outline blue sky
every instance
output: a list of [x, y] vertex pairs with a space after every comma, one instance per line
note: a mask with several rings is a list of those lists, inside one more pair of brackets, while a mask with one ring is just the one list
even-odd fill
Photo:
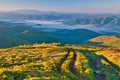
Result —
[[45, 11], [54, 11], [69, 12], [83, 12], [98, 13], [120, 13], [120, 0], [0, 0], [0, 10], [5, 10], [3, 11], [9, 10], [24, 9], [33, 9]]

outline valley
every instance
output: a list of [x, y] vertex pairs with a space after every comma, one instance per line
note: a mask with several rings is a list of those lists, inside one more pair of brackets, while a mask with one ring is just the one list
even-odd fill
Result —
[[[59, 42], [63, 44], [79, 44], [90, 39], [100, 35], [99, 33], [86, 29], [70, 29], [71, 27], [68, 26], [69, 29], [65, 29], [63, 28], [67, 27], [60, 24], [57, 24], [58, 28], [57, 29], [56, 25], [52, 24], [46, 25], [48, 24], [42, 25], [44, 26], [39, 28], [33, 27], [33, 24], [21, 23], [14, 23], [3, 21], [1, 21], [0, 24], [1, 24], [0, 27], [0, 36], [1, 36], [5, 37], [9, 42], [11, 39], [11, 44], [10, 46], [3, 46], [6, 47], [10, 47], [19, 45], [28, 44], [40, 43], [44, 42], [49, 43], [55, 42]], [[65, 27], [60, 29], [61, 26]], [[85, 38], [84, 39], [81, 37], [85, 36]], [[34, 26], [36, 25], [38, 24], [34, 24]], [[53, 27], [54, 25], [54, 29]], [[6, 44], [7, 45], [7, 41]], [[50, 27], [47, 27], [48, 26]], [[82, 35], [79, 35], [80, 34]]]
[[[43, 21], [35, 20], [37, 21], [32, 20], [27, 22], [23, 21], [13, 22], [15, 21], [7, 21], [3, 20], [5, 21], [0, 21], [0, 40], [3, 41], [3, 42], [0, 43], [0, 46], [1, 48], [10, 47], [26, 44], [30, 44], [46, 42], [47, 43], [58, 42], [62, 44], [83, 44], [87, 45], [86, 44], [90, 46], [93, 44], [94, 47], [95, 42], [89, 41], [91, 39], [96, 38], [100, 36], [115, 36], [119, 38], [120, 36], [120, 35], [119, 31], [112, 31], [108, 29], [105, 30], [101, 28], [102, 29], [88, 25], [67, 25], [57, 22], [59, 23], [52, 21]], [[104, 45], [109, 46], [119, 47], [120, 46], [115, 44], [118, 42], [119, 44], [119, 41], [115, 41], [108, 44], [104, 44]], [[100, 45], [96, 45], [97, 46], [102, 45], [98, 43], [100, 42], [96, 43], [98, 42], [95, 43], [98, 44]], [[5, 42], [3, 40], [2, 38], [6, 39]], [[3, 44], [4, 42], [4, 46], [2, 46]], [[90, 43], [91, 45], [89, 45]]]

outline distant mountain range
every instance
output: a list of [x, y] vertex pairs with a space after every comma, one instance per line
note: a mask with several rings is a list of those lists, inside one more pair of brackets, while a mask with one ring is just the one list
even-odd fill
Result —
[[116, 16], [91, 16], [89, 17], [79, 18], [67, 21], [64, 22], [64, 24], [75, 25], [79, 24], [82, 25], [93, 25], [93, 26], [101, 28], [101, 27], [105, 29], [115, 29], [113, 30], [117, 29], [115, 30], [119, 29], [120, 31], [120, 18]]
[[0, 19], [5, 20], [67, 20], [79, 17], [81, 17], [86, 14], [79, 13], [81, 14], [75, 13], [67, 13], [57, 12], [51, 11], [47, 12], [45, 11], [31, 10], [13, 10], [15, 11], [10, 11], [4, 12], [6, 11], [0, 11]]
[[54, 20], [63, 22], [64, 24], [71, 25], [79, 25], [77, 24], [86, 25], [92, 25], [96, 27], [103, 27], [105, 29], [120, 29], [120, 15], [118, 14], [114, 15], [116, 14], [99, 14], [83, 13], [71, 13], [55, 12], [51, 11], [47, 12], [43, 11], [33, 10], [25, 9], [27, 10], [18, 10], [10, 11], [6, 12], [0, 11], [0, 20]]
[[[120, 37], [120, 20], [119, 15], [107, 14], [98, 14], [80, 13], [67, 13], [53, 12], [49, 12], [33, 10], [17, 10], [13, 11], [10, 11], [6, 12], [0, 11], [0, 47], [9, 47], [18, 45], [29, 44], [46, 42], [47, 43], [55, 42], [59, 42], [63, 44], [81, 44], [86, 42], [93, 38], [100, 36], [108, 35], [111, 36], [115, 36]], [[29, 25], [17, 23], [12, 23], [8, 21], [3, 21], [6, 20], [20, 21], [29, 20], [34, 20], [53, 21], [58, 21], [63, 23], [64, 24], [72, 26], [73, 25], [91, 25], [97, 28], [98, 30], [97, 32], [97, 30], [91, 31], [93, 30], [84, 29], [64, 29], [60, 29], [54, 30], [51, 28], [54, 31], [45, 31], [41, 28], [34, 28]], [[36, 24], [40, 26], [43, 24]], [[99, 30], [100, 27], [101, 28], [104, 30]], [[89, 26], [89, 29], [92, 27], [90, 26]]]
[[[25, 9], [21, 10], [23, 9], [19, 10], [7, 11], [0, 11], [0, 21], [1, 19], [8, 20], [67, 20], [81, 18], [92, 17], [90, 16], [94, 17], [93, 16], [95, 17], [102, 16], [104, 17], [109, 16], [113, 16], [113, 14], [99, 14], [85, 13], [71, 13], [61, 12], [47, 11], [32, 10], [30, 9]], [[117, 16], [119, 16], [118, 14]]]

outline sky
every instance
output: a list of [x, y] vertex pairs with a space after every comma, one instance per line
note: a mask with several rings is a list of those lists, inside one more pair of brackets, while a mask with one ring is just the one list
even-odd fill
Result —
[[0, 10], [5, 11], [11, 10], [26, 9], [32, 9], [44, 11], [53, 11], [68, 12], [81, 12], [96, 13], [120, 13], [120, 0], [0, 0]]

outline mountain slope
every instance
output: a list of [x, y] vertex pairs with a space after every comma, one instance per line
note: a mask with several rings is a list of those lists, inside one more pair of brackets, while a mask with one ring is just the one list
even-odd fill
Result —
[[12, 40], [2, 36], [0, 36], [0, 47], [4, 48], [7, 47], [13, 47], [11, 46], [15, 45], [13, 41]]
[[88, 40], [95, 37], [100, 36], [100, 34], [96, 32], [86, 29], [76, 29], [74, 30], [62, 30], [55, 32], [52, 33], [52, 34], [60, 36], [64, 39], [66, 39], [68, 44], [72, 44], [70, 43], [75, 44], [79, 44]]

